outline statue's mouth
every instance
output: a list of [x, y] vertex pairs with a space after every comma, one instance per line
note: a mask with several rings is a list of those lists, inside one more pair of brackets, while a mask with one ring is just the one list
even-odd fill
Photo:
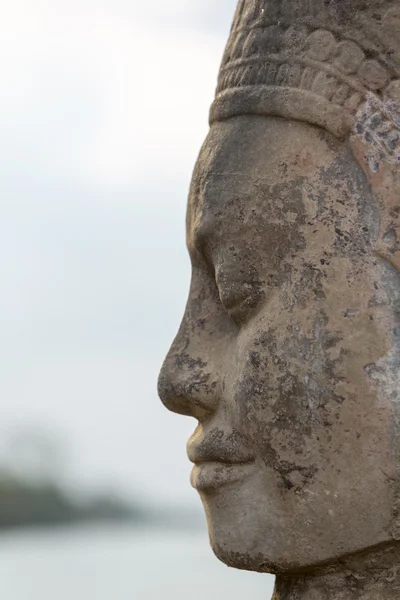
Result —
[[243, 479], [252, 473], [254, 468], [254, 461], [244, 463], [203, 462], [196, 463], [191, 474], [191, 485], [198, 491], [211, 491], [223, 486], [243, 481]]
[[188, 459], [195, 464], [192, 472], [191, 483], [199, 491], [218, 487], [241, 480], [248, 474], [250, 468], [254, 465], [255, 457], [253, 453], [247, 446], [242, 436], [237, 432], [233, 431], [227, 432], [217, 428], [213, 428], [205, 434], [201, 426], [189, 440], [187, 446]]

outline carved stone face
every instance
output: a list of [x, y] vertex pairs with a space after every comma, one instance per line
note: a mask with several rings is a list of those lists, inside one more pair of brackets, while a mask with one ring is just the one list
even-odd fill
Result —
[[192, 279], [185, 315], [160, 375], [159, 390], [163, 402], [173, 411], [195, 417], [200, 422], [188, 445], [189, 459], [195, 463], [191, 482], [199, 491], [206, 511], [212, 546], [218, 557], [231, 566], [252, 570], [275, 572], [313, 565], [382, 543], [396, 535], [395, 511], [397, 478], [396, 405], [398, 398], [398, 335], [399, 277], [391, 265], [376, 254], [375, 245], [379, 232], [380, 214], [368, 184], [348, 145], [315, 127], [271, 117], [244, 116], [213, 124], [194, 171], [187, 212], [187, 242], [192, 264]]

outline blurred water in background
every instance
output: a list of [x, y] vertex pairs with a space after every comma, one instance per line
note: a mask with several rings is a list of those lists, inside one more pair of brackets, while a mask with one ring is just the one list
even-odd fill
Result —
[[24, 530], [2, 534], [0, 538], [0, 587], [2, 597], [8, 600], [121, 600], [196, 600], [226, 598], [233, 600], [241, 600], [244, 595], [254, 600], [270, 600], [273, 588], [273, 577], [229, 569], [217, 560], [212, 553], [205, 532], [165, 530], [125, 526], [109, 526], [43, 530]]

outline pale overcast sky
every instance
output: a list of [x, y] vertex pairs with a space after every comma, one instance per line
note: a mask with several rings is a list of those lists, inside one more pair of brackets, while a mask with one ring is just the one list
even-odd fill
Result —
[[0, 113], [0, 186], [1, 190], [0, 251], [1, 296], [0, 387], [1, 402], [0, 454], [7, 452], [10, 433], [37, 427], [65, 440], [74, 462], [69, 476], [90, 485], [107, 483], [163, 501], [198, 503], [189, 483], [190, 466], [185, 453], [186, 440], [195, 427], [195, 422], [166, 412], [156, 396], [157, 372], [179, 323], [187, 295], [189, 266], [184, 245], [184, 212], [191, 171], [207, 129], [208, 108], [213, 98], [219, 64], [237, 0], [27, 0], [4, 3], [0, 25], [1, 80]]

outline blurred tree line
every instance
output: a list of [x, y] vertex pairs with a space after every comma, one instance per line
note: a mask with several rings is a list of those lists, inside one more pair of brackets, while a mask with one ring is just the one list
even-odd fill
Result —
[[62, 451], [60, 441], [42, 432], [34, 431], [25, 431], [12, 437], [2, 453], [0, 460], [0, 529], [34, 525], [52, 525], [88, 521], [117, 520], [143, 520], [145, 515], [142, 509], [111, 494], [96, 495], [90, 498], [72, 496], [62, 483], [65, 457]]

